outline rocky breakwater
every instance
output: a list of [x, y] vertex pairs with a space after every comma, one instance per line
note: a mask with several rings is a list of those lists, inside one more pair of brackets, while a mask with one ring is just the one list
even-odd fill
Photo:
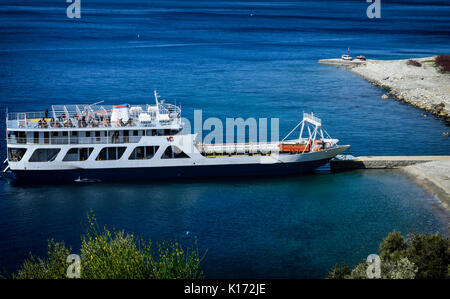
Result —
[[382, 87], [386, 89], [388, 95], [398, 100], [408, 103], [442, 118], [450, 125], [450, 74], [446, 73], [441, 73], [434, 63], [435, 56], [425, 58], [385, 61], [387, 60], [368, 60], [364, 65], [357, 65], [349, 67], [351, 71], [363, 77], [374, 84]]
[[345, 65], [350, 71], [361, 76], [373, 84], [384, 88], [386, 92], [382, 99], [393, 98], [411, 104], [436, 116], [443, 119], [446, 123], [450, 125], [450, 73], [442, 73], [439, 68], [435, 66], [435, 57], [427, 57], [425, 58], [419, 58], [399, 60], [368, 60], [364, 63], [356, 64], [349, 64]]

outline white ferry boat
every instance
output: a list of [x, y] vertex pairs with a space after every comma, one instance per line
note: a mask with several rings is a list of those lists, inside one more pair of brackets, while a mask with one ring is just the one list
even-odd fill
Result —
[[[272, 176], [297, 174], [307, 172], [327, 163], [330, 159], [349, 147], [348, 145], [337, 145], [338, 140], [330, 138], [321, 125], [321, 120], [311, 114], [304, 113], [302, 121], [282, 141], [261, 143], [205, 144], [196, 140], [196, 134], [184, 133], [180, 107], [160, 101], [155, 90], [155, 105], [130, 105], [108, 106], [98, 103], [90, 105], [55, 105], [44, 112], [29, 112], [7, 113], [7, 155], [5, 172], [10, 173], [16, 181], [49, 183], [62, 182], [82, 182], [167, 179], [178, 178], [198, 178], [252, 176]], [[299, 127], [301, 133], [297, 139], [286, 140]], [[302, 137], [303, 132], [308, 132], [308, 137]]]

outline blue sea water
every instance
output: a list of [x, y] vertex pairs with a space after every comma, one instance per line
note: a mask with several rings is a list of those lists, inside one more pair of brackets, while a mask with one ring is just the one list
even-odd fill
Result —
[[[353, 55], [362, 54], [369, 58], [392, 59], [428, 56], [450, 52], [450, 4], [446, 1], [382, 1], [382, 19], [368, 19], [366, 15], [367, 2], [362, 0], [344, 1], [96, 1], [82, 1], [81, 19], [67, 19], [65, 1], [0, 2], [0, 106], [13, 111], [45, 110], [50, 104], [95, 102], [103, 99], [107, 104], [152, 102], [152, 90], [157, 89], [163, 97], [182, 104], [184, 117], [192, 119], [194, 109], [203, 109], [203, 117], [255, 117], [280, 118], [280, 135], [286, 134], [299, 120], [302, 111], [313, 111], [322, 118], [327, 131], [343, 143], [352, 145], [351, 152], [356, 155], [434, 155], [450, 153], [450, 139], [441, 135], [450, 129], [441, 121], [430, 117], [424, 118], [420, 110], [393, 100], [381, 101], [383, 91], [344, 69], [318, 65], [317, 59], [340, 56], [349, 46]], [[336, 262], [356, 263], [377, 250], [377, 244], [391, 230], [448, 233], [449, 215], [432, 196], [396, 171], [358, 171], [349, 173], [331, 174], [324, 172], [306, 176], [280, 179], [133, 184], [102, 184], [59, 186], [14, 186], [0, 180], [0, 266], [7, 271], [14, 271], [31, 250], [36, 255], [44, 255], [47, 239], [64, 240], [75, 248], [79, 247], [80, 224], [91, 207], [100, 222], [156, 240], [176, 238], [188, 246], [197, 235], [200, 251], [208, 251], [202, 264], [207, 277], [284, 277], [321, 278]], [[4, 141], [0, 154], [5, 155]]]

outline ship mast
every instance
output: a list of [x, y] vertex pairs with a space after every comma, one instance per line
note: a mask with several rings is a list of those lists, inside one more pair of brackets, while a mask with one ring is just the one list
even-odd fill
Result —
[[156, 108], [156, 115], [155, 115], [157, 120], [159, 120], [160, 109], [159, 104], [159, 97], [160, 97], [157, 91], [155, 90], [154, 89], [154, 94], [156, 106], [157, 110]]
[[154, 94], [156, 105], [157, 107], [159, 105], [159, 101], [158, 100], [160, 96], [159, 95], [157, 91], [155, 90], [154, 89]]

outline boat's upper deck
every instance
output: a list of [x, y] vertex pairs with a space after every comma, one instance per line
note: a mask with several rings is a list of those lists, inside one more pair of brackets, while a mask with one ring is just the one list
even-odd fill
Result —
[[38, 112], [20, 112], [7, 114], [7, 128], [12, 129], [27, 130], [25, 129], [41, 130], [75, 129], [94, 130], [100, 128], [113, 128], [130, 127], [137, 128], [141, 127], [146, 128], [173, 128], [181, 126], [181, 111], [180, 107], [170, 104], [161, 103], [157, 101], [155, 105], [128, 105], [128, 104], [116, 106], [95, 104], [91, 105], [53, 105], [50, 110]]

